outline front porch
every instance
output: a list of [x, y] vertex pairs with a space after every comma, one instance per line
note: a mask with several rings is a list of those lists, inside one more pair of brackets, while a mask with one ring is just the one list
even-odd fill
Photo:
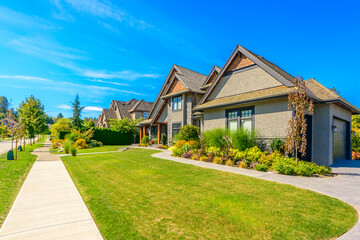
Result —
[[167, 137], [167, 124], [166, 122], [164, 123], [156, 123], [158, 124], [140, 126], [140, 145], [142, 142], [142, 138], [147, 135], [150, 139], [151, 140], [156, 138], [157, 140], [156, 144], [161, 144], [162, 136], [164, 133]]

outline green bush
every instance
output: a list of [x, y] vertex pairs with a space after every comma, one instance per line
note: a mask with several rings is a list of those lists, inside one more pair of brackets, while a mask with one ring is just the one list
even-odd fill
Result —
[[184, 147], [179, 148], [175, 147], [173, 150], [173, 155], [178, 156], [180, 156], [186, 152], [186, 149], [182, 148]]
[[268, 165], [264, 164], [256, 164], [254, 168], [255, 170], [260, 171], [266, 172], [268, 169], [269, 168]]
[[59, 133], [58, 139], [64, 139], [67, 137], [65, 136], [72, 133], [70, 131], [66, 131], [60, 130]]
[[289, 175], [293, 175], [295, 172], [296, 161], [292, 158], [286, 158], [282, 157], [284, 158], [279, 158], [275, 159], [275, 160], [272, 167], [274, 170], [282, 174]]
[[200, 132], [199, 128], [193, 125], [185, 125], [180, 129], [179, 134], [179, 136], [177, 136], [178, 141], [179, 140], [184, 140], [189, 141], [194, 140], [198, 141], [199, 140], [199, 136]]
[[204, 141], [204, 142], [207, 147], [211, 147], [224, 148], [225, 145], [224, 136], [228, 136], [228, 131], [222, 128], [215, 128], [215, 129], [204, 131], [202, 134]]
[[70, 153], [70, 149], [73, 145], [74, 144], [70, 141], [66, 141], [63, 146], [64, 146], [64, 151], [67, 155], [68, 154]]
[[76, 156], [77, 154], [77, 148], [75, 146], [71, 146], [70, 151], [72, 156]]
[[11, 150], [7, 152], [7, 160], [14, 160], [14, 155], [13, 150]]
[[163, 133], [161, 136], [161, 141], [162, 145], [167, 145], [167, 135]]
[[88, 145], [89, 148], [99, 147], [102, 146], [102, 143], [98, 141], [95, 140], [91, 140], [89, 144]]
[[145, 135], [141, 140], [141, 143], [144, 144], [148, 144], [150, 141], [149, 137]]
[[316, 164], [304, 161], [298, 161], [298, 162], [295, 166], [294, 170], [295, 174], [299, 175], [306, 176], [312, 175], [316, 173], [318, 166]]
[[[94, 133], [92, 139], [101, 142], [105, 145], [130, 145], [135, 142], [134, 141], [134, 136], [131, 132], [127, 133], [122, 133], [115, 131], [111, 129], [103, 128], [95, 128]], [[136, 142], [139, 139], [135, 139]]]
[[284, 149], [284, 145], [285, 143], [283, 139], [281, 138], [273, 138], [270, 143], [270, 148], [272, 152], [281, 152], [279, 153], [283, 154], [285, 153]]
[[79, 137], [77, 133], [76, 132], [72, 132], [70, 133], [69, 133], [65, 135], [65, 139], [68, 140], [75, 142], [77, 140], [78, 140]]
[[256, 146], [256, 135], [255, 131], [251, 131], [241, 128], [238, 129], [234, 131], [231, 131], [230, 136], [231, 140], [232, 138], [233, 147], [241, 151], [243, 151], [249, 148]]
[[327, 166], [317, 166], [317, 168], [316, 173], [322, 175], [331, 173], [331, 168]]

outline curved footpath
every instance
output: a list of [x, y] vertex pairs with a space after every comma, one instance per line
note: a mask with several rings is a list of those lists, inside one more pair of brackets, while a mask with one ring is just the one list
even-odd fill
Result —
[[103, 239], [99, 231], [79, 193], [59, 156], [49, 153], [50, 143], [48, 138], [43, 147], [36, 150], [32, 153], [38, 156], [17, 197], [0, 231], [0, 240], [17, 239], [32, 239], [36, 240], [61, 239]]
[[[271, 181], [288, 184], [307, 189], [327, 195], [341, 200], [349, 204], [355, 208], [359, 215], [360, 209], [360, 161], [340, 161], [330, 167], [333, 167], [333, 172], [338, 174], [340, 176], [332, 177], [307, 177], [282, 175], [269, 172], [261, 172], [253, 170], [239, 168], [188, 159], [171, 156], [171, 152], [163, 149], [161, 153], [157, 153], [152, 155], [154, 157], [178, 162], [212, 169], [244, 175], [266, 180]], [[343, 240], [347, 239], [360, 239], [360, 222], [358, 218], [358, 221], [353, 228], [337, 239]]]

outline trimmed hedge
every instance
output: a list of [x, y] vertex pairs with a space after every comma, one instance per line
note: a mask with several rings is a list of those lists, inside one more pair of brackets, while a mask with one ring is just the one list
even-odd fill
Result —
[[[113, 130], [112, 129], [102, 128], [95, 128], [95, 130], [94, 135], [92, 139], [102, 142], [105, 145], [129, 145], [134, 143], [134, 137], [132, 133], [128, 133], [124, 134]], [[138, 135], [135, 140], [138, 141]]]
[[69, 131], [64, 131], [60, 130], [59, 133], [58, 139], [65, 139], [65, 137], [66, 135], [72, 133]]

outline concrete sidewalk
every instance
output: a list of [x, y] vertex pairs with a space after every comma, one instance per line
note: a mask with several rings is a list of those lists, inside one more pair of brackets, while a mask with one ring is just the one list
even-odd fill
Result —
[[[334, 172], [339, 175], [335, 177], [327, 177], [323, 178], [294, 176], [290, 176], [267, 172], [261, 172], [254, 170], [245, 169], [233, 167], [211, 163], [176, 157], [172, 157], [170, 151], [164, 150], [160, 153], [153, 154], [153, 157], [160, 158], [192, 165], [224, 171], [253, 177], [270, 181], [288, 184], [296, 186], [318, 192], [341, 200], [349, 204], [355, 208], [359, 214], [360, 210], [360, 161], [343, 161], [337, 162], [332, 167]], [[352, 229], [340, 237], [339, 239], [360, 239], [360, 224], [359, 220]]]
[[34, 164], [7, 217], [0, 231], [0, 240], [7, 239], [34, 239], [39, 240], [44, 239], [103, 239], [88, 210], [75, 186], [59, 156], [49, 153], [50, 143], [48, 139], [43, 148], [36, 149], [33, 154], [38, 155], [38, 159]]

